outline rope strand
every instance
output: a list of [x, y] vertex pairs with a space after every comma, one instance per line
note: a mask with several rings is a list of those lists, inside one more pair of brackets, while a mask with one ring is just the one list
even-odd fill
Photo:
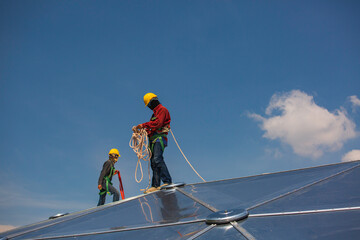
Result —
[[206, 182], [194, 168], [191, 163], [190, 163], [181, 149], [171, 129], [170, 130], [170, 131], [175, 142], [178, 148], [189, 165], [192, 169], [199, 177], [200, 178], [204, 181], [202, 182]]

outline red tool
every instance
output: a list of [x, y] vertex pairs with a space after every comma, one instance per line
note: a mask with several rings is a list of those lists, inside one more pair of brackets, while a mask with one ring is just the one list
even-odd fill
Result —
[[125, 198], [125, 196], [122, 182], [120, 172], [119, 170], [116, 170], [115, 174], [118, 174], [119, 184], [120, 182], [119, 186], [122, 199], [123, 201]]

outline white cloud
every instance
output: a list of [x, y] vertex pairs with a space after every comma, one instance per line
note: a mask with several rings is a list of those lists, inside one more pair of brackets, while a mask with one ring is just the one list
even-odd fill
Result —
[[273, 95], [267, 108], [266, 113], [269, 117], [263, 117], [257, 114], [250, 114], [249, 116], [254, 119], [261, 122], [260, 126], [265, 132], [264, 137], [273, 140], [278, 139], [284, 143], [289, 144], [297, 155], [308, 156], [313, 158], [317, 158], [323, 155], [324, 151], [335, 151], [341, 148], [346, 140], [357, 137], [357, 134], [355, 130], [356, 124], [348, 118], [345, 110], [341, 109], [331, 113], [326, 109], [315, 104], [312, 96], [298, 90], [294, 90], [284, 94], [277, 94]]
[[356, 95], [352, 95], [354, 96], [350, 96], [349, 99], [352, 104], [353, 110], [354, 112], [356, 107], [360, 107], [360, 101], [357, 97]]
[[0, 233], [3, 232], [8, 231], [17, 227], [10, 225], [0, 225]]
[[354, 161], [355, 160], [360, 160], [360, 150], [353, 150], [349, 152], [342, 157], [342, 162]]

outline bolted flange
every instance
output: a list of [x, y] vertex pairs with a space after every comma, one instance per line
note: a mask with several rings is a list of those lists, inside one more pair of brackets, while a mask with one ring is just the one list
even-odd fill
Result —
[[213, 213], [209, 215], [206, 219], [206, 223], [209, 224], [224, 224], [229, 223], [234, 221], [238, 221], [247, 218], [249, 214], [247, 210], [243, 209], [231, 209], [229, 210], [224, 210]]

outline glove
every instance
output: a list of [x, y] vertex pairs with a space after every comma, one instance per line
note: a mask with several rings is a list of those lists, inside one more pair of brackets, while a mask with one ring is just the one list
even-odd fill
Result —
[[101, 190], [102, 189], [102, 185], [98, 185], [98, 189]]
[[143, 128], [142, 124], [138, 124], [140, 125], [134, 126], [132, 128], [133, 132], [138, 132], [136, 131]]
[[119, 171], [117, 169], [114, 173], [114, 175], [119, 174]]

